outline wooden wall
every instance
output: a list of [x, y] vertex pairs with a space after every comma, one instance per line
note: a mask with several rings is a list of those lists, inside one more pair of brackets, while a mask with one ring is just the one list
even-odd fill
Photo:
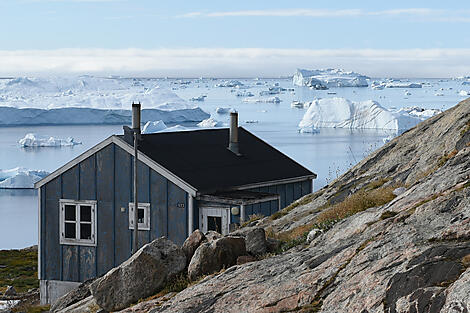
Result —
[[[50, 280], [60, 280], [82, 282], [90, 278], [102, 275], [127, 259], [131, 254], [133, 231], [129, 229], [129, 217], [128, 204], [133, 201], [133, 157], [116, 145], [109, 145], [41, 187], [41, 237], [41, 279]], [[151, 231], [139, 231], [139, 245], [141, 246], [161, 236], [166, 236], [175, 243], [182, 244], [187, 236], [187, 193], [144, 164], [140, 162], [138, 168], [139, 174], [139, 202], [151, 203]], [[59, 245], [59, 199], [97, 200], [97, 247], [73, 245]], [[172, 222], [168, 223], [169, 218]]]

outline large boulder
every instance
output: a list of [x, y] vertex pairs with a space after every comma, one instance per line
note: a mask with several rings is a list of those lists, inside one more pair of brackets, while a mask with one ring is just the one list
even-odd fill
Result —
[[240, 236], [245, 239], [246, 247], [246, 251], [250, 254], [254, 256], [259, 256], [265, 254], [269, 251], [269, 245], [267, 241], [265, 232], [264, 228], [258, 227], [246, 227], [238, 230], [230, 234], [236, 236]]
[[222, 238], [223, 236], [219, 233], [215, 231], [209, 230], [211, 231], [206, 232], [205, 236], [207, 240], [207, 241], [211, 242], [218, 239]]
[[59, 313], [104, 313], [105, 311], [99, 307], [94, 298], [90, 295], [90, 296], [83, 299], [69, 306], [58, 311], [55, 312]]
[[161, 237], [144, 246], [126, 261], [117, 267], [112, 269], [102, 277], [93, 282], [90, 286], [91, 293], [100, 307], [108, 311], [115, 311], [123, 309], [142, 298], [145, 298], [154, 294], [164, 287], [165, 283], [184, 270], [186, 266], [186, 257], [181, 248], [166, 238]]
[[240, 237], [227, 236], [213, 241], [201, 244], [197, 249], [192, 258], [188, 268], [188, 277], [193, 280], [203, 275], [210, 274], [231, 266], [236, 264], [238, 256], [245, 255], [246, 251], [245, 241], [244, 238]]
[[182, 249], [186, 256], [187, 262], [186, 264], [189, 264], [193, 255], [202, 242], [204, 242], [206, 239], [205, 235], [198, 229], [197, 229], [187, 238], [183, 244]]
[[61, 297], [51, 306], [50, 311], [53, 312], [57, 312], [66, 308], [90, 296], [91, 296], [90, 285], [94, 280], [90, 279], [81, 284], [76, 288], [67, 293]]
[[4, 296], [16, 296], [17, 294], [17, 293], [14, 287], [12, 286], [7, 286], [7, 288], [5, 292], [4, 291]]

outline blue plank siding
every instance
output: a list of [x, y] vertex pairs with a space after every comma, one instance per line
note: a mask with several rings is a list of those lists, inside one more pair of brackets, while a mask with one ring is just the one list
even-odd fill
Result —
[[[128, 205], [131, 200], [131, 184], [132, 180], [131, 169], [132, 162], [131, 161], [131, 157], [127, 152], [116, 146], [115, 149], [115, 161], [116, 167], [115, 188], [114, 195], [115, 205], [114, 209], [115, 213], [115, 221], [114, 225], [115, 229], [115, 267], [126, 260], [130, 256], [131, 250], [130, 240], [131, 236], [131, 232], [129, 229], [128, 215], [129, 217]], [[98, 242], [100, 239], [98, 236]]]
[[[96, 200], [97, 193], [96, 188], [96, 156], [94, 155], [82, 161], [79, 165], [79, 200]], [[79, 278], [81, 282], [91, 278], [96, 277], [96, 247], [78, 246], [79, 256]]]
[[167, 180], [163, 176], [152, 170], [150, 172], [150, 183], [151, 187], [150, 191], [151, 215], [151, 240], [158, 238], [162, 236], [168, 236], [167, 227]]
[[96, 187], [97, 195], [97, 249], [96, 257], [97, 269], [97, 275], [99, 276], [105, 273], [110, 269], [114, 267], [114, 233], [113, 216], [114, 212], [113, 208], [114, 202], [114, 150], [112, 145], [109, 145], [96, 153], [96, 179], [97, 183]]
[[[138, 199], [139, 203], [150, 203], [150, 190], [149, 186], [150, 186], [149, 178], [150, 174], [149, 172], [150, 170], [148, 166], [139, 161], [138, 164]], [[139, 231], [138, 238], [139, 236], [139, 248], [149, 242], [149, 231]], [[133, 187], [133, 181], [132, 184]]]
[[40, 229], [41, 233], [40, 238], [41, 253], [40, 258], [40, 275], [39, 279], [44, 280], [42, 279], [46, 279], [46, 273], [45, 269], [46, 261], [46, 231], [45, 233], [46, 227], [46, 201], [45, 190], [45, 186], [39, 189], [41, 203], [40, 201]]
[[180, 188], [171, 182], [168, 182], [168, 238], [174, 242], [178, 244], [182, 244], [187, 236], [187, 223], [186, 204], [183, 208], [181, 205], [186, 203], [186, 193]]
[[48, 261], [44, 263], [44, 279], [53, 280], [61, 280], [61, 248], [59, 240], [59, 200], [61, 196], [61, 176], [57, 177], [44, 186], [45, 192], [45, 226], [42, 230], [42, 235], [45, 239], [45, 244], [42, 250], [43, 250], [45, 254], [44, 259]]

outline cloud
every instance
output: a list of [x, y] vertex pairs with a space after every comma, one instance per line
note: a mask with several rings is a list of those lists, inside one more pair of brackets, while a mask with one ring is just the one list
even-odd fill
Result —
[[411, 8], [407, 9], [399, 9], [376, 11], [367, 11], [360, 9], [329, 10], [325, 9], [277, 9], [255, 10], [230, 11], [212, 12], [192, 12], [178, 16], [187, 18], [196, 17], [238, 17], [242, 16], [263, 17], [313, 17], [350, 17], [373, 16], [386, 16], [409, 15], [415, 15], [424, 16], [434, 14], [443, 14], [445, 10], [437, 10], [426, 8]]
[[442, 22], [466, 23], [470, 22], [470, 11], [466, 10], [451, 10], [424, 8], [403, 8], [374, 11], [369, 11], [361, 9], [342, 9], [338, 10], [324, 9], [310, 9], [301, 8], [297, 9], [276, 9], [254, 10], [229, 11], [207, 12], [191, 12], [176, 16], [179, 18], [210, 18], [233, 17], [302, 17], [325, 18], [338, 18], [349, 17], [353, 18], [362, 17], [408, 17], [419, 18], [419, 21]]
[[470, 57], [470, 49], [413, 49], [391, 50], [363, 49], [354, 50], [340, 49], [315, 50], [311, 49], [275, 49], [253, 48], [236, 49], [220, 48], [198, 48], [196, 49], [77, 49], [0, 51], [0, 75], [5, 76], [32, 75], [80, 74], [85, 73], [104, 75], [139, 75], [159, 77], [165, 76], [176, 77], [196, 77], [200, 76], [227, 77], [275, 77], [292, 74], [296, 68], [322, 68], [331, 67], [357, 71], [373, 77], [452, 77], [470, 74], [470, 65], [467, 61]]

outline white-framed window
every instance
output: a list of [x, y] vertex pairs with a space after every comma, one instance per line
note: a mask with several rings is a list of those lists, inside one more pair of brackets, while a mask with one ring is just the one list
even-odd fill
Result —
[[95, 246], [97, 242], [96, 227], [97, 206], [96, 201], [90, 200], [74, 200], [60, 199], [60, 244], [76, 245]]
[[[141, 230], [150, 230], [150, 203], [138, 203], [138, 229]], [[129, 203], [129, 229], [134, 229], [134, 203]]]

